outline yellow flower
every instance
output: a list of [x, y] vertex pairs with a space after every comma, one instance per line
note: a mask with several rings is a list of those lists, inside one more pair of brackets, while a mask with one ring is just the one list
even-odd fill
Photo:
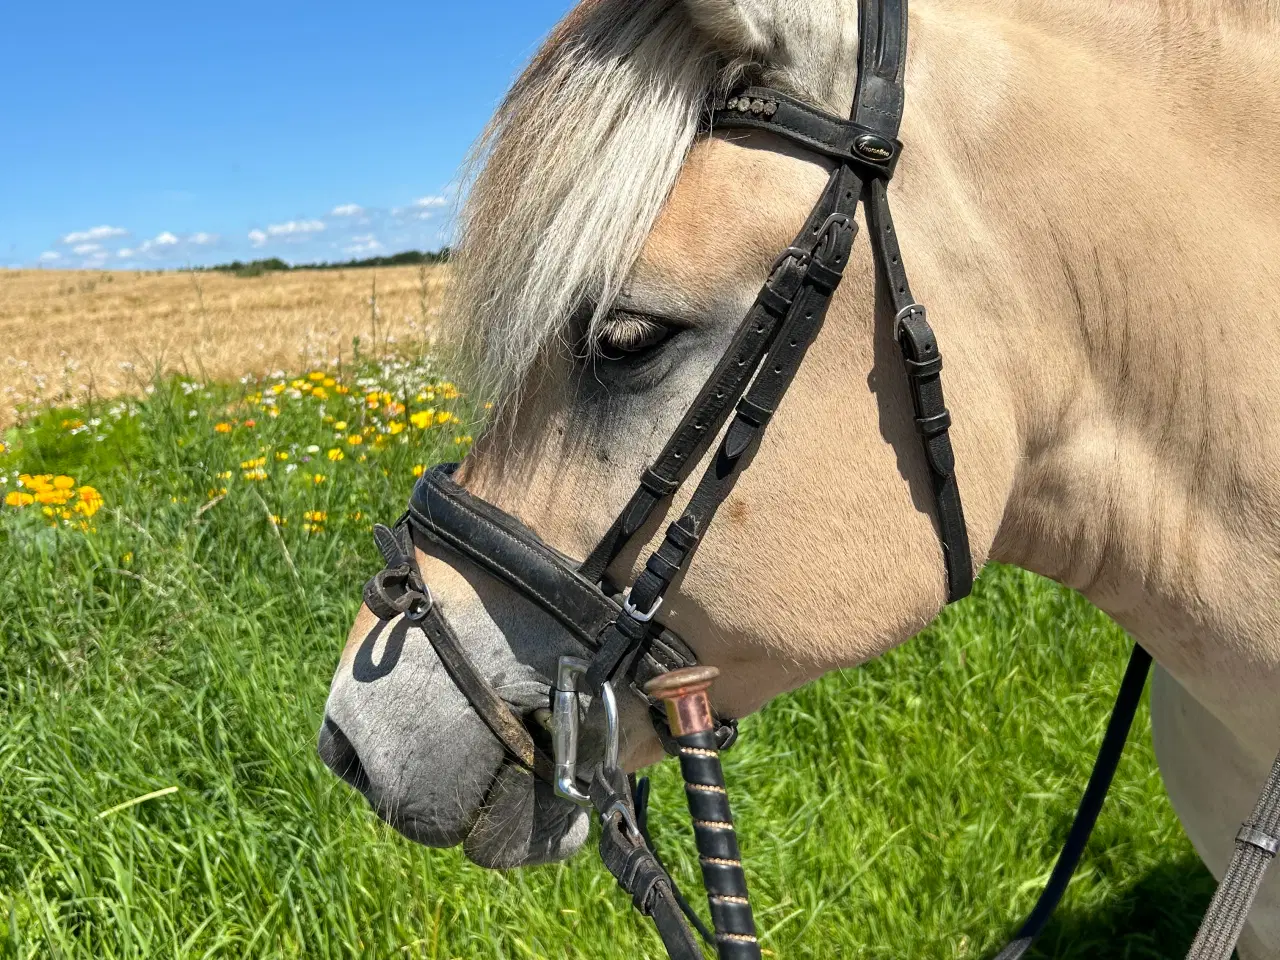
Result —
[[287, 523], [287, 519], [275, 514], [270, 514], [269, 517], [271, 523], [277, 527], [285, 525]]
[[308, 386], [305, 380], [299, 379], [295, 379], [290, 382], [289, 386], [295, 389], [301, 389]]
[[455, 438], [454, 440], [455, 444], [463, 445], [473, 443], [473, 438], [469, 435], [463, 435]]
[[74, 510], [86, 517], [90, 517], [97, 513], [103, 504], [103, 497], [94, 487], [86, 485], [80, 487], [77, 492], [79, 496], [79, 502], [75, 504]]
[[345, 455], [341, 449], [337, 448], [332, 448], [327, 452], [328, 459], [332, 461], [339, 461], [343, 459]]
[[324, 474], [313, 474], [313, 484], [317, 486], [325, 482], [326, 478]]
[[387, 405], [386, 410], [386, 415], [389, 417], [396, 417], [404, 413], [405, 407], [401, 404], [393, 402]]
[[486, 402], [483, 406], [485, 410], [490, 410], [494, 407], [492, 402]]
[[227, 422], [220, 422], [214, 425], [215, 432], [225, 434], [229, 434], [233, 429], [231, 424]]
[[426, 409], [412, 414], [409, 419], [413, 426], [419, 429], [426, 429], [431, 425], [434, 412], [430, 407]]
[[134, 556], [132, 551], [128, 551], [120, 557], [120, 563], [123, 565], [127, 565], [132, 562]]
[[334, 387], [336, 384], [336, 380], [331, 377], [326, 377], [323, 381], [323, 386], [328, 387]]
[[327, 399], [328, 393], [323, 387], [317, 386], [311, 391], [311, 395], [316, 398], [322, 400]]
[[0, 455], [6, 453], [8, 448], [6, 444], [0, 441]]
[[51, 490], [41, 490], [35, 494], [36, 501], [42, 504], [49, 505], [63, 505], [71, 499], [73, 494], [70, 490]]
[[397, 435], [405, 430], [405, 421], [393, 420], [388, 423], [388, 432], [392, 435]]
[[265, 481], [268, 477], [268, 473], [260, 467], [243, 472], [244, 479], [252, 481]]
[[425, 465], [419, 464], [413, 467], [413, 475], [415, 478], [420, 477], [424, 474], [425, 470]]
[[321, 371], [313, 371], [308, 374], [308, 379], [318, 382], [324, 380], [326, 375]]
[[279, 395], [283, 393], [287, 389], [286, 384], [282, 383], [278, 383], [272, 386], [271, 390], [274, 394]]
[[314, 523], [322, 523], [328, 520], [327, 511], [309, 510], [304, 512], [304, 519]]
[[354, 446], [361, 445], [364, 441], [362, 434], [351, 434], [346, 438], [349, 445]]
[[35, 502], [35, 497], [28, 493], [17, 491], [12, 491], [6, 495], [5, 502], [8, 506], [15, 507], [22, 507], [30, 505]]
[[53, 478], [52, 484], [55, 489], [62, 490], [69, 490], [75, 487], [75, 481], [72, 477], [64, 475], [60, 475]]
[[441, 410], [436, 415], [435, 419], [438, 424], [446, 424], [454, 419], [453, 414], [447, 411]]
[[287, 461], [289, 458], [289, 453], [286, 451], [277, 451], [274, 456], [277, 461]]
[[360, 521], [364, 516], [362, 511], [357, 510], [349, 516], [354, 521]]
[[63, 419], [60, 425], [65, 429], [76, 429], [84, 425], [82, 420], [78, 419]]
[[241, 462], [240, 466], [242, 470], [250, 470], [264, 466], [267, 459], [264, 455], [257, 458], [252, 459]]
[[339, 384], [334, 387], [334, 392], [341, 395], [345, 395], [350, 393], [350, 389], [344, 385]]
[[348, 427], [347, 421], [343, 420], [337, 422], [333, 424], [335, 430], [339, 432], [344, 432]]
[[228, 479], [232, 476], [232, 472], [229, 470], [217, 473], [217, 479]]

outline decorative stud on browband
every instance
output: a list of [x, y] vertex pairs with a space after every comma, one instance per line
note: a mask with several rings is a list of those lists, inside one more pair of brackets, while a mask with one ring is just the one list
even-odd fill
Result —
[[749, 112], [758, 116], [772, 117], [777, 113], [778, 105], [776, 101], [741, 96], [730, 98], [725, 105], [724, 109], [737, 111], [744, 114]]

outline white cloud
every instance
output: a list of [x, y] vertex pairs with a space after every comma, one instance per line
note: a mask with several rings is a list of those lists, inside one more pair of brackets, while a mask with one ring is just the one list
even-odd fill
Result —
[[76, 245], [73, 249], [74, 253], [82, 256], [91, 254], [101, 249], [100, 243], [83, 243]]
[[178, 244], [179, 240], [175, 235], [167, 231], [163, 231], [150, 242], [156, 246], [172, 246]]
[[136, 252], [135, 250], [127, 248], [122, 248], [117, 251], [117, 257], [124, 259], [132, 258]]
[[439, 208], [447, 205], [447, 200], [444, 196], [436, 195], [430, 195], [419, 198], [413, 202], [413, 206], [417, 208]]
[[290, 221], [285, 223], [269, 225], [266, 230], [268, 236], [285, 236], [299, 234], [305, 234], [322, 231], [326, 228], [322, 221], [314, 220], [305, 221]]
[[358, 216], [364, 213], [364, 209], [356, 204], [353, 203], [336, 206], [331, 212], [331, 216], [345, 217]]
[[251, 243], [254, 247], [262, 247], [268, 240], [267, 234], [260, 230], [255, 229], [249, 232], [248, 236]]
[[367, 254], [374, 253], [383, 248], [383, 244], [377, 240], [373, 234], [355, 235], [350, 239], [354, 242], [344, 248], [344, 252], [355, 255], [358, 254]]
[[61, 254], [55, 251], [45, 251], [39, 255], [39, 262], [52, 262], [61, 259]]
[[69, 245], [85, 243], [122, 236], [129, 232], [124, 228], [102, 225], [83, 231], [73, 232], [62, 237], [62, 242]]
[[207, 245], [216, 243], [219, 238], [218, 236], [204, 232], [199, 232], [188, 237], [188, 242], [194, 245]]

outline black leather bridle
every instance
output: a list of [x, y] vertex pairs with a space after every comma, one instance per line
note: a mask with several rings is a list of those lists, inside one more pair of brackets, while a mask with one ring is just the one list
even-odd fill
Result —
[[[895, 330], [929, 474], [949, 603], [969, 595], [973, 571], [941, 383], [942, 357], [924, 308], [912, 296], [889, 208], [887, 188], [903, 148], [897, 137], [903, 110], [907, 35], [907, 0], [863, 0], [859, 16], [859, 67], [851, 120], [838, 118], [774, 89], [750, 86], [711, 106], [709, 129], [766, 131], [835, 163], [825, 188], [795, 240], [780, 254], [731, 342], [659, 455], [642, 474], [633, 495], [587, 558], [579, 563], [550, 547], [514, 517], [463, 490], [453, 479], [456, 463], [436, 467], [422, 476], [396, 529], [375, 528], [387, 567], [365, 585], [365, 604], [384, 621], [402, 615], [421, 627], [450, 676], [512, 758], [572, 801], [594, 804], [602, 819], [600, 854], [641, 912], [653, 917], [670, 956], [690, 960], [703, 956], [685, 918], [712, 939], [657, 858], [645, 825], [646, 787], [636, 790], [617, 766], [615, 686], [626, 685], [640, 697], [646, 682], [697, 663], [694, 653], [659, 617], [664, 596], [691, 558], [782, 401], [819, 329], [849, 261], [858, 202], [863, 204], [879, 282], [894, 312]], [[583, 656], [562, 658], [554, 692], [556, 756], [546, 757], [520, 718], [473, 664], [420, 575], [414, 553], [414, 535], [466, 558], [551, 615], [577, 644]], [[656, 703], [645, 696], [664, 747], [680, 756], [715, 928], [714, 938], [721, 960], [761, 957], [718, 756], [736, 737], [736, 721], [720, 719], [716, 730], [700, 737], [673, 735]], [[1013, 960], [1029, 949], [1067, 885], [1110, 783], [1143, 689], [1151, 658], [1136, 646], [1095, 767], [1063, 852], [1033, 914], [998, 960]], [[684, 484], [719, 437], [718, 446], [680, 517], [671, 523], [634, 582], [619, 595], [606, 584], [606, 570]], [[575, 765], [579, 691], [603, 700], [613, 747], [587, 778], [579, 778]]]

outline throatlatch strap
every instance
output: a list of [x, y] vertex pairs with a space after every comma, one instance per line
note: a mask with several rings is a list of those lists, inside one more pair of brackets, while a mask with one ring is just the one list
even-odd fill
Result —
[[942, 357], [923, 305], [916, 303], [911, 293], [888, 204], [887, 184], [877, 179], [868, 185], [866, 204], [868, 228], [873, 252], [883, 275], [895, 313], [895, 338], [901, 351], [913, 403], [915, 422], [931, 477], [936, 517], [946, 573], [948, 603], [967, 597], [972, 590], [973, 572], [969, 540], [956, 478], [954, 454], [949, 435], [951, 419], [944, 402], [941, 380]]
[[1187, 956], [1187, 960], [1228, 960], [1242, 932], [1248, 913], [1270, 863], [1280, 848], [1280, 757], [1277, 757], [1250, 819], [1237, 834], [1234, 854], [1210, 904]]

